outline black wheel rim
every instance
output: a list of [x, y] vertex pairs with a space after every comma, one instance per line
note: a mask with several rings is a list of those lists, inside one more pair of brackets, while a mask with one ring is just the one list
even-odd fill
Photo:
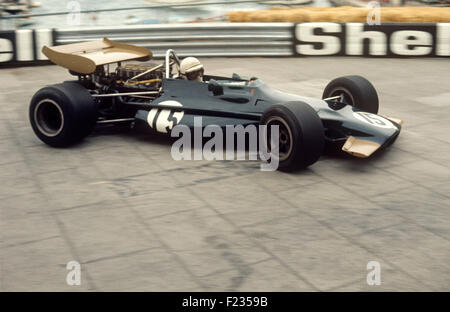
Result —
[[284, 161], [291, 155], [293, 146], [293, 139], [292, 132], [289, 126], [285, 120], [278, 116], [274, 116], [269, 118], [266, 124], [265, 142], [267, 150], [272, 156], [276, 156], [272, 152], [271, 140], [272, 134], [272, 126], [278, 126], [279, 131], [278, 140], [278, 157], [280, 161]]
[[62, 130], [64, 126], [64, 116], [61, 107], [54, 101], [50, 99], [44, 99], [37, 104], [34, 111], [34, 117], [35, 123], [38, 128], [40, 132], [49, 137], [53, 137], [59, 134]]
[[339, 101], [338, 102], [346, 104], [346, 105], [355, 106], [354, 100], [353, 97], [349, 91], [345, 89], [341, 88], [336, 88], [338, 89], [335, 89], [331, 92], [329, 97], [341, 96], [340, 97], [337, 101]]

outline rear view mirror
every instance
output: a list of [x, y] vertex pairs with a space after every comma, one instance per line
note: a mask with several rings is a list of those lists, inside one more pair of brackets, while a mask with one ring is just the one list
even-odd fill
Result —
[[208, 91], [210, 91], [212, 92], [214, 96], [219, 96], [224, 94], [223, 91], [223, 86], [222, 86], [215, 80], [210, 78], [208, 86]]

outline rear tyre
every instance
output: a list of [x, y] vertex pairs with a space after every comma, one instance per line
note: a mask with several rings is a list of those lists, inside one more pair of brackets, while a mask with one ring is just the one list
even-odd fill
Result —
[[40, 89], [32, 98], [29, 108], [29, 117], [31, 125], [36, 135], [45, 143], [51, 146], [58, 147], [63, 147], [71, 145], [79, 141], [91, 133], [95, 126], [98, 112], [97, 105], [87, 89], [75, 82], [65, 82]]
[[[325, 144], [324, 130], [322, 122], [315, 110], [310, 106], [303, 102], [288, 102], [271, 106], [262, 115], [260, 123], [267, 126], [267, 130], [265, 140], [270, 153], [271, 125], [278, 125], [279, 129], [279, 154], [278, 159], [279, 163], [278, 170], [282, 171], [289, 172], [305, 168], [313, 164], [319, 159], [323, 152]], [[271, 154], [270, 157], [277, 157]]]
[[366, 79], [363, 77], [354, 75], [352, 76], [346, 76], [337, 78], [331, 81], [326, 87], [323, 93], [322, 99], [335, 96], [341, 96], [341, 101], [347, 104], [358, 108], [363, 111], [377, 114], [379, 107], [378, 95], [373, 85]]

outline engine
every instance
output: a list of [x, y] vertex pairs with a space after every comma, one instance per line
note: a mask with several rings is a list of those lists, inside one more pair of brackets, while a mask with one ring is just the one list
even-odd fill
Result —
[[146, 64], [130, 63], [122, 66], [118, 66], [115, 73], [116, 83], [121, 84], [127, 87], [134, 87], [150, 89], [157, 89], [161, 86], [161, 82], [163, 77], [163, 72], [161, 68], [157, 68], [158, 64]]
[[83, 75], [72, 71], [68, 71], [72, 74], [78, 76], [80, 81], [89, 89], [95, 89], [106, 90], [112, 87], [118, 87], [121, 89], [131, 89], [130, 91], [138, 89], [139, 91], [148, 90], [158, 90], [161, 86], [163, 75], [163, 69], [161, 65], [155, 64], [150, 64], [128, 63], [128, 64], [117, 66], [115, 71], [109, 72], [109, 68], [104, 66], [98, 66], [92, 75]]
[[[146, 64], [130, 63], [125, 65], [116, 67], [116, 73], [117, 79], [122, 79], [120, 80], [126, 81], [151, 69], [156, 67], [156, 64]], [[162, 79], [162, 70], [155, 70], [143, 75], [137, 79], [143, 81], [154, 79]]]

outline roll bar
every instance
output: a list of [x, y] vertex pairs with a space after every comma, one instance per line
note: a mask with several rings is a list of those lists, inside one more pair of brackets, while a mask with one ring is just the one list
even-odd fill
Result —
[[180, 65], [180, 61], [178, 57], [175, 52], [171, 49], [169, 49], [166, 51], [165, 58], [165, 63], [166, 79], [171, 78], [170, 75], [170, 58], [172, 55], [174, 59], [177, 64]]

